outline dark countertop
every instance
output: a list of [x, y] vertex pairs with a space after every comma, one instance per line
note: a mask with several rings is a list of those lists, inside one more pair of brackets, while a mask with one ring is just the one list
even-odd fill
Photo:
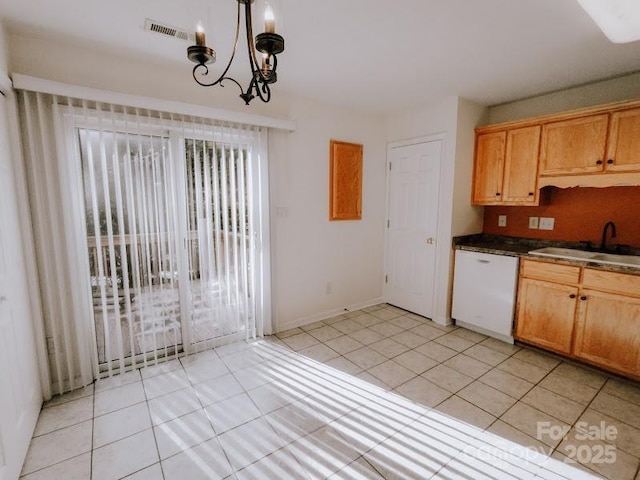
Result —
[[[528, 253], [532, 250], [548, 247], [570, 248], [584, 250], [588, 250], [584, 243], [569, 242], [563, 241], [534, 239], [484, 234], [474, 234], [453, 238], [453, 249], [509, 256], [532, 258], [548, 262], [572, 265], [584, 266], [595, 269], [640, 275], [640, 268], [604, 264], [582, 260], [570, 260], [536, 255]], [[635, 255], [640, 255], [640, 249], [624, 247], [624, 251], [619, 253]]]

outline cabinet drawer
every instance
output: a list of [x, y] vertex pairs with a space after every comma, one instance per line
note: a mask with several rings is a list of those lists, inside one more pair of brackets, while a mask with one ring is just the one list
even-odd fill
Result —
[[610, 272], [584, 268], [583, 285], [586, 288], [592, 288], [602, 291], [622, 294], [631, 296], [640, 297], [640, 276], [626, 274], [614, 272]]
[[528, 278], [532, 278], [554, 282], [568, 284], [578, 284], [580, 275], [580, 267], [530, 260], [524, 260], [522, 266], [521, 275]]

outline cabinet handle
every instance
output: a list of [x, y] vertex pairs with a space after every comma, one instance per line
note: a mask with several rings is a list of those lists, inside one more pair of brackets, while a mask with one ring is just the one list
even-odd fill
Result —
[[534, 196], [534, 193], [533, 192], [529, 192], [528, 195], [530, 196]]
[[568, 296], [572, 299], [575, 299], [576, 298], [576, 294], [570, 294], [570, 296]]
[[581, 295], [580, 300], [585, 301], [587, 300], [587, 297], [586, 296], [582, 296]]
[[598, 160], [597, 159], [596, 164], [599, 165], [603, 164], [603, 161], [602, 160]]
[[500, 192], [498, 192], [494, 195], [499, 196], [501, 195]]
[[613, 164], [614, 162], [614, 160], [612, 159], [608, 159], [607, 162], [607, 164]]

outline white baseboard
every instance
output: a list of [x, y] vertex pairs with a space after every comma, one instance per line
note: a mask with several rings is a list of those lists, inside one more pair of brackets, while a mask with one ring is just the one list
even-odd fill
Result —
[[352, 311], [358, 310], [382, 303], [384, 302], [382, 296], [377, 298], [354, 304], [341, 308], [339, 308], [300, 318], [278, 324], [275, 330], [276, 333], [303, 326]]

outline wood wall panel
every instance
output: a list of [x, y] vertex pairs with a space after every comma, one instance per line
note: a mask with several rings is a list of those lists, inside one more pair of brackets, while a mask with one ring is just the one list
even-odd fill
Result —
[[363, 145], [331, 140], [330, 147], [330, 220], [360, 220], [362, 216], [362, 186], [363, 164]]

